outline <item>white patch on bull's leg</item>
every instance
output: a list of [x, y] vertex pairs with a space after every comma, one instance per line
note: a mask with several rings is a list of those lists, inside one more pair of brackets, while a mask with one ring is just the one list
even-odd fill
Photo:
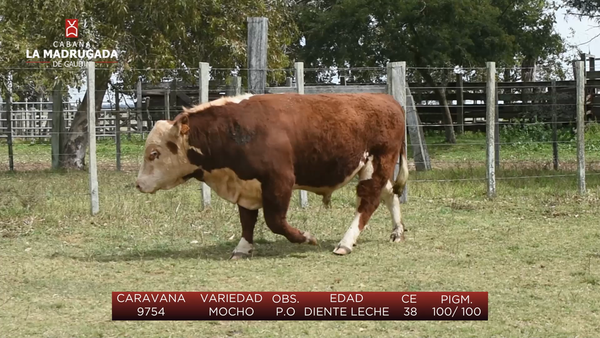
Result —
[[[364, 166], [360, 171], [359, 176], [359, 180], [362, 181], [371, 179], [374, 172], [374, 169], [372, 161], [373, 161], [373, 154], [366, 159], [366, 162]], [[367, 151], [366, 153], [365, 151], [365, 155], [368, 155]]]
[[392, 182], [388, 181], [381, 194], [381, 199], [385, 204], [391, 214], [392, 218], [393, 230], [390, 239], [394, 242], [399, 242], [404, 240], [404, 230], [401, 218], [400, 202], [398, 196], [393, 193], [393, 187]]
[[248, 256], [252, 254], [254, 248], [253, 244], [249, 243], [246, 239], [242, 237], [234, 250], [232, 254], [231, 259], [236, 259]]
[[350, 253], [357, 239], [360, 234], [359, 224], [361, 215], [361, 213], [357, 212], [354, 219], [351, 224], [351, 225], [345, 234], [343, 238], [333, 252], [339, 255], [344, 255]]
[[302, 232], [302, 234], [305, 238], [305, 242], [303, 243], [307, 243], [313, 245], [318, 245], [317, 242], [316, 238], [313, 236], [308, 232]]

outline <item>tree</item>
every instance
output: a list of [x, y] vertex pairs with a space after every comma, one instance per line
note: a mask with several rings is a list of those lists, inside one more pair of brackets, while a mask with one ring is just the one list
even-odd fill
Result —
[[[213, 67], [246, 68], [246, 17], [251, 16], [267, 16], [270, 26], [268, 67], [281, 68], [289, 66], [289, 59], [281, 46], [290, 44], [295, 37], [295, 27], [289, 20], [289, 6], [281, 0], [234, 0], [230, 1], [210, 0], [201, 1], [187, 0], [170, 1], [160, 0], [98, 0], [65, 2], [58, 0], [0, 0], [0, 12], [5, 16], [0, 19], [3, 28], [12, 27], [0, 33], [2, 43], [16, 46], [12, 50], [0, 49], [0, 60], [5, 66], [5, 74], [11, 69], [27, 67], [25, 60], [26, 49], [53, 49], [52, 41], [65, 41], [64, 34], [65, 19], [79, 18], [80, 40], [90, 42], [93, 49], [117, 49], [120, 53], [118, 65], [98, 66], [96, 72], [96, 103], [98, 111], [113, 73], [126, 86], [132, 86], [140, 78], [146, 81], [156, 82], [165, 76], [177, 77], [185, 81], [193, 81], [200, 60], [210, 62]], [[61, 161], [65, 167], [83, 169], [87, 139], [87, 116], [85, 112], [89, 93], [86, 92], [63, 145]], [[59, 81], [72, 86], [81, 85], [84, 75], [80, 70], [70, 71], [42, 66], [27, 72], [13, 71], [15, 83], [44, 83], [50, 89]]]
[[572, 14], [575, 14], [593, 19], [600, 21], [600, 0], [565, 0], [565, 5], [572, 7], [576, 11]]
[[429, 1], [415, 0], [400, 1], [394, 0], [325, 0], [316, 1], [300, 0], [296, 21], [305, 40], [305, 46], [297, 44], [295, 48], [296, 57], [304, 59], [311, 67], [347, 67], [370, 66], [384, 67], [388, 61], [406, 60], [409, 66], [417, 67], [418, 73], [428, 85], [434, 87], [444, 111], [444, 120], [447, 142], [454, 143], [455, 139], [451, 116], [444, 90], [436, 86], [439, 78], [435, 78], [431, 68], [447, 68], [446, 75], [456, 65], [467, 68], [482, 67], [486, 61], [495, 61], [501, 66], [515, 65], [518, 59], [524, 55], [536, 60], [562, 47], [562, 40], [553, 30], [554, 16], [543, 11], [549, 6], [546, 1], [534, 0], [523, 1], [505, 0], [433, 0]]

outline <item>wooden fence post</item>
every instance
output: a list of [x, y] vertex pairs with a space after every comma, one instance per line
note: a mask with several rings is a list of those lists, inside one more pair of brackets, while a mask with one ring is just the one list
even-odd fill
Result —
[[465, 121], [464, 116], [464, 102], [463, 79], [463, 74], [456, 74], [456, 82], [457, 104], [457, 111], [458, 133], [460, 134], [464, 134], [464, 125]]
[[408, 133], [413, 150], [413, 155], [415, 166], [417, 171], [424, 171], [431, 170], [430, 158], [428, 154], [426, 143], [420, 119], [417, 113], [415, 101], [408, 86], [406, 86], [406, 105], [405, 109], [406, 119], [406, 123], [408, 127]]
[[91, 61], [87, 61], [87, 90], [90, 95], [88, 95], [87, 107], [88, 119], [89, 147], [89, 176], [91, 205], [91, 214], [94, 215], [99, 212], [99, 203], [97, 171], [96, 152], [96, 122], [95, 99], [94, 93], [96, 92], [95, 81], [95, 62]]
[[242, 77], [240, 76], [234, 76], [233, 79], [234, 91], [234, 95], [237, 96], [242, 94]]
[[496, 168], [500, 168], [500, 148], [501, 146], [500, 141], [500, 137], [499, 110], [499, 103], [498, 96], [499, 91], [496, 85], [494, 92], [494, 103], [495, 107], [494, 122], [495, 125], [494, 130], [494, 149], [495, 155], [494, 159]]
[[[303, 62], [296, 62], [295, 65], [296, 88], [298, 94], [304, 94], [304, 66]], [[300, 207], [304, 208], [308, 207], [308, 196], [307, 191], [303, 190], [299, 190], [299, 195]]]
[[53, 89], [52, 98], [53, 101], [52, 124], [51, 145], [52, 169], [57, 169], [61, 167], [61, 146], [63, 143], [65, 127], [64, 129], [63, 96], [63, 92], [62, 94], [63, 87], [61, 82], [58, 82]]
[[486, 148], [487, 162], [487, 194], [488, 198], [494, 198], [496, 194], [495, 159], [495, 127], [496, 103], [494, 102], [496, 97], [496, 75], [495, 62], [486, 62], [487, 72], [486, 97], [486, 134], [487, 144]]
[[265, 17], [247, 17], [248, 27], [247, 47], [248, 69], [248, 88], [250, 93], [255, 94], [264, 94], [266, 87], [267, 63], [268, 33], [268, 19]]
[[557, 111], [556, 85], [556, 81], [552, 79], [551, 84], [550, 92], [551, 96], [551, 102], [552, 124], [552, 136], [553, 158], [553, 166], [554, 170], [558, 170], [559, 168], [558, 140], [557, 131], [557, 127], [558, 122]]
[[[209, 101], [209, 80], [210, 76], [209, 69], [209, 64], [204, 62], [199, 62], [199, 103], [205, 103]], [[203, 210], [209, 208], [211, 204], [211, 189], [206, 183], [202, 182], [201, 185], [203, 206]]]
[[131, 109], [128, 108], [126, 111], [126, 119], [127, 137], [128, 141], [132, 140], [131, 139]]
[[13, 99], [12, 96], [12, 75], [10, 72], [8, 75], [7, 88], [8, 90], [6, 94], [6, 105], [7, 127], [7, 142], [8, 148], [9, 166], [9, 170], [14, 173], [14, 158], [13, 141], [12, 118]]
[[4, 100], [4, 96], [3, 98], [4, 92], [0, 90], [0, 128], [4, 128], [6, 123], [5, 120], [6, 120], [5, 116], [6, 114], [6, 110], [2, 107], [5, 105]]
[[170, 111], [170, 88], [167, 88], [164, 95], [165, 116], [166, 121], [167, 120], [171, 120]]
[[232, 76], [230, 79], [231, 82], [227, 89], [227, 95], [230, 96], [236, 96], [241, 95], [242, 88], [241, 81], [241, 77], [237, 76]]
[[136, 104], [137, 130], [139, 134], [140, 134], [142, 139], [144, 139], [143, 128], [143, 120], [142, 116], [143, 112], [142, 107], [142, 97], [143, 93], [142, 88], [142, 82], [141, 78], [140, 78], [137, 83], [136, 94], [137, 97]]
[[121, 122], [120, 99], [120, 93], [118, 89], [115, 92], [115, 132], [116, 154], [116, 167], [117, 171], [121, 171]]
[[[392, 62], [388, 63], [387, 72], [387, 92], [391, 95], [398, 101], [405, 111], [405, 117], [406, 115], [406, 83], [405, 79], [406, 69], [406, 62], [403, 61], [399, 62]], [[408, 200], [408, 183], [407, 183], [400, 198], [400, 203], [406, 203]], [[408, 128], [405, 122], [405, 133], [404, 152], [407, 153], [408, 135]], [[396, 163], [394, 174], [394, 179], [396, 178], [399, 172], [399, 159]]]
[[585, 61], [575, 61], [576, 96], [577, 136], [577, 174], [578, 178], [579, 194], [583, 196], [586, 192], [585, 171], [585, 94]]

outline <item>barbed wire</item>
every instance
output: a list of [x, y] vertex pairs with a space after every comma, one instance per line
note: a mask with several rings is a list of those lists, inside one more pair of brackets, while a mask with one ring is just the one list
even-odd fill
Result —
[[[514, 145], [543, 144], [576, 144], [577, 140], [562, 140], [532, 141], [528, 140], [518, 141], [496, 141], [495, 144], [502, 145]], [[482, 146], [488, 144], [485, 142], [471, 142], [449, 143], [414, 143], [408, 142], [406, 146], [422, 145], [429, 147], [437, 147], [435, 146], [448, 147], [473, 146]], [[48, 135], [58, 135], [56, 134], [64, 135], [83, 134], [87, 134], [87, 132], [52, 132]], [[116, 134], [95, 134], [98, 137], [114, 139]], [[42, 137], [46, 136], [34, 135], [19, 135], [17, 136], [13, 136], [14, 139], [21, 138], [29, 138], [35, 136]], [[128, 134], [135, 135], [141, 135], [143, 132], [133, 131]], [[140, 144], [133, 144], [142, 147], [145, 145], [141, 142], [145, 140], [139, 140]], [[0, 137], [5, 138], [8, 136], [0, 134]], [[148, 135], [148, 130], [143, 133]], [[128, 133], [123, 131], [121, 135]], [[51, 146], [48, 142], [47, 146]]]

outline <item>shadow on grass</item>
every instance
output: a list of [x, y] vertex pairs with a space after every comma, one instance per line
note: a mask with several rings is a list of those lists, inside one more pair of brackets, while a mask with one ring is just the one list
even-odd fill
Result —
[[[231, 242], [225, 242], [221, 243], [208, 245], [198, 245], [193, 248], [186, 248], [178, 249], [166, 247], [162, 248], [151, 248], [144, 250], [138, 250], [128, 253], [102, 254], [93, 253], [82, 256], [63, 255], [59, 253], [54, 254], [49, 258], [66, 257], [80, 261], [113, 262], [147, 260], [168, 259], [185, 259], [228, 260], [237, 243]], [[279, 257], [299, 258], [300, 259], [307, 258], [309, 253], [320, 252], [331, 252], [339, 241], [327, 240], [320, 241], [318, 246], [314, 246], [306, 244], [297, 244], [291, 243], [284, 239], [270, 242], [266, 241], [256, 241], [254, 254], [251, 259], [261, 259]], [[363, 243], [367, 241], [360, 241]]]

